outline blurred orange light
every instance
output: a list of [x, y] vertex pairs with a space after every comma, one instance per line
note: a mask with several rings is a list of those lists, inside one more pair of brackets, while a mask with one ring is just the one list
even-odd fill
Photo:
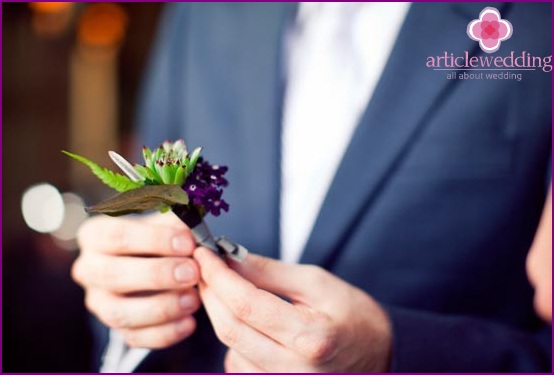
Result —
[[128, 21], [126, 13], [122, 6], [112, 3], [95, 3], [87, 6], [80, 18], [78, 24], [78, 41], [82, 44], [94, 47], [110, 47], [117, 46], [123, 39]]
[[67, 2], [30, 2], [29, 6], [33, 13], [32, 18], [32, 27], [36, 34], [41, 37], [57, 37], [63, 34], [69, 27], [71, 20], [75, 3]]
[[31, 9], [37, 12], [46, 13], [56, 13], [64, 11], [72, 7], [73, 3], [69, 2], [32, 2], [28, 4], [31, 8]]

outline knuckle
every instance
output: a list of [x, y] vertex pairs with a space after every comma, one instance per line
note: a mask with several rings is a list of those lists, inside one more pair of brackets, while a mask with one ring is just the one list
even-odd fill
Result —
[[97, 267], [95, 263], [97, 261], [96, 257], [89, 254], [81, 254], [74, 262], [71, 267], [71, 276], [74, 281], [78, 284], [85, 288], [90, 286], [95, 283], [98, 270], [101, 267]]
[[99, 265], [96, 267], [96, 271], [98, 279], [101, 280], [102, 285], [106, 285], [115, 290], [119, 289], [120, 285], [119, 284], [119, 276], [115, 270], [113, 264], [109, 262], [105, 262], [105, 264]]
[[302, 354], [312, 365], [321, 365], [330, 361], [335, 356], [337, 349], [337, 331], [335, 327], [329, 324], [327, 324], [322, 327], [305, 335], [300, 337], [300, 345]]
[[161, 259], [157, 259], [150, 264], [149, 277], [151, 286], [159, 288], [166, 287], [174, 283], [171, 277], [177, 264], [176, 260], [172, 260], [160, 258]]
[[152, 224], [166, 226], [170, 226], [178, 228], [187, 227], [177, 216], [173, 215], [169, 215], [158, 213], [153, 213], [155, 214], [146, 215], [140, 218], [139, 220], [150, 225]]
[[237, 298], [232, 302], [232, 309], [233, 313], [238, 320], [244, 321], [248, 320], [251, 315], [252, 311], [252, 306], [251, 301], [255, 300], [252, 295], [254, 293], [249, 293]]
[[327, 274], [325, 270], [318, 266], [312, 265], [306, 265], [300, 267], [304, 267], [305, 276], [309, 285], [324, 285], [327, 280]]
[[172, 308], [166, 303], [156, 303], [153, 307], [152, 315], [153, 319], [157, 322], [163, 323], [173, 321], [177, 314], [175, 313], [176, 309]]
[[87, 240], [90, 236], [90, 234], [93, 230], [94, 227], [97, 220], [96, 218], [92, 218], [87, 220], [82, 224], [81, 224], [77, 231], [76, 237], [78, 246], [82, 249], [86, 244]]
[[145, 247], [165, 248], [165, 246], [169, 241], [171, 229], [158, 225], [148, 225], [144, 223], [139, 222], [135, 222], [133, 227], [129, 226], [128, 231], [130, 235], [135, 237], [135, 241], [132, 243], [139, 241], [144, 243]]
[[264, 257], [257, 257], [256, 260], [256, 267], [261, 274], [265, 274], [267, 270], [271, 267], [271, 264], [275, 262], [273, 259]]
[[104, 322], [109, 326], [113, 328], [130, 328], [130, 322], [127, 316], [123, 310], [115, 306], [107, 308], [104, 314]]
[[139, 330], [123, 330], [121, 331], [126, 342], [129, 347], [136, 348], [147, 348], [154, 349], [160, 347], [162, 347], [161, 342], [163, 339], [163, 333], [157, 331], [156, 334], [150, 334], [149, 332], [145, 332], [145, 330], [137, 329]]
[[[120, 330], [129, 346], [154, 349], [163, 349], [175, 344], [181, 340], [189, 336], [195, 330], [195, 321], [193, 318], [189, 318], [185, 321], [181, 321], [180, 323], [163, 324], [153, 327], [141, 329], [127, 329]], [[184, 325], [188, 329], [182, 329]]]
[[115, 222], [110, 225], [103, 226], [103, 230], [99, 231], [98, 235], [103, 237], [103, 241], [110, 244], [112, 249], [122, 249], [126, 247], [126, 225], [124, 221], [118, 221], [117, 224]]
[[83, 268], [83, 260], [82, 256], [79, 256], [74, 262], [71, 268], [71, 276], [74, 281], [80, 285], [84, 285]]
[[226, 346], [230, 347], [234, 347], [236, 343], [238, 340], [238, 331], [235, 325], [233, 324], [229, 324], [222, 327], [218, 330], [216, 330], [216, 333], [218, 337]]
[[139, 332], [134, 330], [122, 330], [119, 332], [121, 332], [127, 345], [131, 347], [142, 347], [141, 343], [140, 336]]
[[320, 336], [311, 340], [308, 344], [305, 349], [305, 354], [307, 358], [311, 363], [316, 364], [321, 364], [327, 362], [329, 358], [332, 354], [334, 350], [334, 346], [332, 340], [328, 337], [324, 336]]
[[97, 241], [98, 235], [104, 232], [106, 227], [111, 227], [111, 224], [108, 225], [108, 220], [106, 217], [99, 216], [90, 218], [83, 222], [78, 229], [76, 237], [79, 248], [84, 249], [89, 248], [88, 244]]
[[130, 328], [130, 320], [121, 305], [111, 300], [113, 298], [105, 293], [96, 291], [98, 292], [88, 292], [85, 298], [85, 303], [88, 309], [100, 319], [103, 323], [112, 328], [121, 329], [126, 328]]
[[94, 314], [96, 314], [96, 306], [95, 299], [92, 292], [87, 292], [85, 295], [85, 301], [84, 299], [85, 306], [88, 310]]

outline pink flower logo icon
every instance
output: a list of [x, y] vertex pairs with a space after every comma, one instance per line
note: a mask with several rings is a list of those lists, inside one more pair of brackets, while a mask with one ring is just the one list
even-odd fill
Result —
[[497, 51], [500, 47], [501, 42], [509, 39], [513, 32], [513, 28], [510, 22], [502, 18], [498, 10], [492, 7], [486, 7], [481, 12], [478, 19], [476, 19], [470, 22], [467, 27], [467, 35], [472, 39], [479, 42], [480, 48], [487, 53], [492, 53]]

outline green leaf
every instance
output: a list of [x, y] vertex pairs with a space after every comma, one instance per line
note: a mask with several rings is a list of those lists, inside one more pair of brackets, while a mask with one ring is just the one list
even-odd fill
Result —
[[141, 187], [144, 184], [141, 182], [135, 182], [125, 176], [102, 167], [88, 159], [82, 156], [68, 152], [69, 151], [62, 150], [62, 154], [63, 153], [80, 162], [84, 164], [89, 167], [94, 174], [105, 184], [114, 189], [120, 192], [123, 192]]
[[142, 187], [118, 194], [96, 205], [87, 208], [87, 212], [94, 212], [106, 214], [112, 216], [118, 216], [133, 213], [139, 213], [148, 210], [165, 210], [166, 207], [178, 204], [185, 205], [189, 203], [188, 195], [179, 185], [147, 185]]
[[159, 168], [161, 169], [160, 175], [164, 184], [172, 184], [173, 182], [173, 177], [171, 173], [171, 165], [165, 164]]
[[164, 151], [163, 147], [158, 147], [153, 155], [152, 161], [155, 162], [159, 161]]
[[143, 147], [142, 151], [145, 164], [146, 165], [148, 166], [150, 163], [151, 158], [152, 156], [152, 152], [148, 147], [144, 146]]
[[157, 159], [155, 159], [155, 155], [153, 154], [152, 153], [149, 164], [146, 164], [146, 167], [150, 168], [153, 171], [155, 171], [155, 167], [157, 163], [156, 164]]
[[185, 174], [188, 174], [186, 173], [189, 169], [190, 161], [188, 158], [186, 158], [182, 161], [182, 165], [185, 169]]
[[163, 172], [163, 164], [157, 163], [156, 163], [154, 167], [155, 167], [154, 170], [156, 175], [161, 182], [162, 184], [163, 182], [162, 174]]
[[175, 173], [175, 175], [173, 183], [177, 185], [182, 186], [185, 181], [185, 177], [186, 167], [184, 166], [179, 166], [179, 167]]
[[200, 156], [201, 150], [202, 152], [202, 147], [197, 147], [192, 153], [189, 159], [189, 162], [187, 166], [187, 177], [193, 171]]
[[134, 167], [135, 170], [145, 179], [155, 180], [156, 175], [155, 174], [152, 170], [148, 168], [138, 164], [135, 164]]
[[181, 169], [181, 164], [179, 163], [177, 164], [173, 164], [171, 170], [171, 175], [173, 178], [171, 182], [169, 183], [174, 183], [175, 179], [175, 175], [176, 175], [179, 169]]

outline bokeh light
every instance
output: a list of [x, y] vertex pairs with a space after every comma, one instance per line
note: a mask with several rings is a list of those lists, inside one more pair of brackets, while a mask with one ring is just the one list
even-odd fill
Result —
[[68, 2], [30, 2], [29, 6], [33, 13], [32, 25], [33, 29], [38, 36], [47, 38], [58, 37], [64, 33], [69, 28], [73, 13], [74, 3]]
[[78, 42], [93, 47], [110, 47], [118, 45], [122, 42], [128, 22], [126, 13], [122, 6], [112, 3], [95, 3], [89, 5], [82, 14], [79, 19], [77, 31]]
[[43, 233], [49, 233], [58, 229], [62, 223], [64, 215], [64, 203], [61, 195], [55, 187], [46, 183], [33, 185], [24, 192], [21, 204], [22, 214], [27, 225], [34, 230]]
[[62, 197], [64, 205], [64, 216], [60, 227], [52, 233], [52, 235], [57, 245], [62, 248], [68, 250], [73, 250], [77, 249], [76, 237], [79, 228], [84, 221], [89, 217], [85, 209], [85, 204], [83, 199], [79, 196], [73, 193], [62, 193]]

